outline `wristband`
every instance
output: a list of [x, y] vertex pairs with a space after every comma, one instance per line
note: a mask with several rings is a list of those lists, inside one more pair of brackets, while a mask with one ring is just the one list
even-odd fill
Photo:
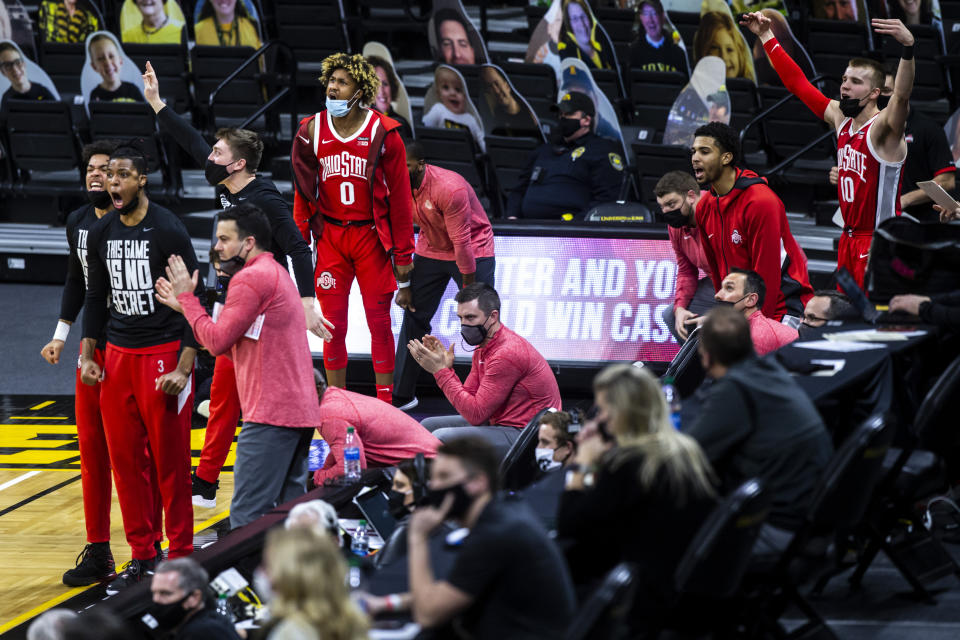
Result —
[[70, 331], [71, 325], [61, 320], [62, 321], [58, 321], [57, 327], [53, 336], [53, 340], [59, 340], [65, 342]]
[[908, 46], [904, 46], [901, 56], [901, 59], [907, 61], [913, 60], [914, 54], [914, 45], [910, 45]]
[[385, 607], [387, 611], [393, 611], [397, 610], [401, 607], [402, 603], [401, 597], [397, 594], [392, 594], [385, 596]]
[[398, 281], [397, 283], [398, 289], [402, 289], [410, 287], [410, 283], [411, 284], [409, 280], [405, 281]]

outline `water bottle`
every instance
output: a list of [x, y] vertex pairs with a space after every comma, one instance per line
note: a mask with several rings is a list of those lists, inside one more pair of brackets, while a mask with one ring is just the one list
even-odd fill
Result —
[[347, 578], [348, 584], [348, 588], [353, 591], [361, 588], [362, 582], [362, 571], [360, 567], [360, 561], [356, 558], [349, 558], [349, 568]]
[[358, 481], [361, 476], [360, 452], [354, 427], [348, 427], [344, 445], [344, 476], [347, 481]]
[[351, 551], [355, 556], [365, 557], [368, 552], [368, 543], [367, 524], [365, 520], [360, 520], [353, 534], [351, 544]]
[[674, 385], [674, 380], [671, 376], [664, 380], [662, 388], [670, 413], [671, 421], [675, 430], [680, 430], [681, 426], [681, 403], [680, 396]]
[[228, 594], [219, 594], [216, 607], [216, 613], [232, 623], [235, 622], [235, 618], [231, 609], [228, 603]]

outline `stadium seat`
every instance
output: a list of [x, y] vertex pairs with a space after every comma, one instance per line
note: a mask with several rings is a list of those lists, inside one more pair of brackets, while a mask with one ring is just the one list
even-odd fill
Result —
[[677, 170], [691, 172], [690, 149], [684, 146], [676, 146], [633, 142], [632, 146], [635, 156], [635, 160], [640, 182], [641, 201], [652, 211], [658, 211], [654, 190], [655, 185], [664, 174], [670, 171]]
[[39, 64], [50, 77], [62, 95], [63, 99], [69, 101], [76, 95], [80, 95], [80, 80], [83, 63], [85, 56], [83, 43], [41, 43], [39, 47]]
[[510, 80], [514, 87], [527, 101], [540, 120], [552, 122], [556, 120], [557, 115], [554, 109], [557, 103], [558, 89], [555, 71], [548, 65], [528, 63], [505, 62], [499, 65]]
[[528, 423], [514, 442], [501, 462], [499, 473], [502, 489], [510, 491], [519, 491], [527, 486], [536, 479], [540, 472], [537, 466], [534, 453], [538, 442], [540, 420], [544, 415], [557, 410], [552, 408], [545, 408], [537, 413]]
[[[725, 85], [730, 99], [731, 107], [731, 119], [729, 124], [738, 131], [760, 111], [760, 100], [756, 86], [751, 79], [743, 78], [727, 78]], [[759, 128], [752, 131], [743, 142], [743, 154], [758, 151], [762, 148], [761, 130]]]
[[633, 125], [652, 130], [655, 135], [647, 142], [657, 142], [661, 140], [671, 108], [688, 80], [684, 74], [676, 72], [643, 71], [639, 69], [631, 69], [629, 74], [631, 99], [633, 107]]
[[868, 27], [857, 22], [829, 20], [808, 19], [807, 26], [806, 48], [812, 59], [817, 70], [838, 81], [843, 74], [850, 58], [865, 56], [873, 47], [873, 40]]
[[534, 138], [521, 138], [485, 135], [486, 151], [492, 176], [495, 180], [492, 186], [495, 195], [499, 197], [503, 203], [507, 196], [516, 186], [523, 171], [527, 165], [531, 155], [543, 142]]
[[677, 354], [668, 366], [662, 379], [673, 378], [674, 384], [682, 399], [690, 396], [699, 388], [706, 376], [699, 357], [698, 347], [700, 338], [698, 327], [688, 334], [688, 338], [681, 347]]
[[417, 141], [422, 144], [429, 163], [448, 169], [460, 174], [474, 189], [483, 204], [495, 207], [493, 211], [488, 209], [488, 215], [499, 215], [500, 206], [499, 199], [487, 189], [485, 159], [478, 155], [473, 138], [467, 129], [454, 129], [423, 127], [417, 127]]
[[667, 12], [671, 21], [679, 33], [689, 53], [692, 53], [692, 49], [695, 35], [700, 23], [700, 16], [698, 12], [693, 12], [673, 11], [671, 10]]
[[608, 572], [600, 585], [583, 605], [571, 623], [565, 636], [565, 640], [609, 639], [613, 640], [626, 637], [623, 623], [633, 600], [632, 596], [635, 586], [635, 567], [628, 563], [620, 563]]
[[124, 44], [124, 50], [128, 57], [133, 60], [139, 70], [144, 70], [146, 61], [150, 61], [156, 74], [161, 93], [161, 98], [180, 115], [186, 112], [192, 107], [192, 100], [190, 95], [189, 78], [186, 47], [181, 45], [129, 44]]
[[[945, 46], [939, 29], [931, 25], [912, 25], [908, 27], [915, 37], [915, 73], [914, 84], [910, 97], [910, 102], [927, 113], [938, 114], [944, 118], [949, 114], [947, 101], [943, 100], [949, 93], [950, 80], [940, 62], [940, 57], [946, 54]], [[882, 41], [881, 49], [887, 60], [891, 62], [895, 71], [903, 47], [892, 38], [886, 36]]]
[[[12, 101], [8, 103], [7, 132], [11, 161], [19, 173], [19, 182], [14, 187], [20, 193], [45, 195], [65, 193], [81, 194], [84, 168], [80, 167], [81, 161], [81, 141], [71, 116], [69, 103], [58, 101]], [[54, 172], [67, 172], [59, 176]]]
[[[774, 109], [750, 129], [762, 127], [762, 143], [765, 149], [767, 167], [772, 167], [798, 151], [821, 136], [829, 134], [822, 142], [801, 156], [791, 169], [790, 178], [802, 184], [827, 184], [829, 168], [835, 164], [836, 142], [831, 127], [818, 118], [798, 99], [792, 96], [786, 88], [762, 86], [758, 90], [762, 108], [761, 115], [769, 109]], [[786, 100], [778, 107], [774, 108], [780, 100]]]
[[956, 398], [960, 387], [960, 358], [958, 356], [940, 376], [924, 398], [910, 427], [911, 443], [903, 448], [891, 448], [883, 461], [885, 476], [878, 490], [877, 500], [871, 509], [865, 531], [868, 539], [867, 546], [859, 556], [856, 570], [850, 579], [852, 585], [857, 587], [878, 552], [882, 550], [918, 594], [931, 604], [935, 602], [927, 586], [951, 574], [960, 575], [960, 567], [932, 534], [918, 523], [908, 532], [902, 532], [903, 523], [915, 519], [915, 503], [947, 487], [941, 455], [955, 450], [959, 440], [955, 423]]
[[276, 0], [275, 4], [277, 37], [293, 49], [298, 63], [297, 84], [314, 85], [320, 74], [320, 64], [324, 58], [335, 52], [351, 50], [342, 3], [337, 0]]
[[250, 66], [237, 78], [218, 94], [214, 114], [210, 113], [208, 98], [224, 79], [245, 62], [255, 51], [250, 47], [194, 46], [190, 54], [194, 84], [198, 102], [195, 112], [202, 127], [212, 134], [219, 127], [237, 125], [264, 103], [264, 94], [262, 86], [257, 77], [259, 70], [256, 64]]

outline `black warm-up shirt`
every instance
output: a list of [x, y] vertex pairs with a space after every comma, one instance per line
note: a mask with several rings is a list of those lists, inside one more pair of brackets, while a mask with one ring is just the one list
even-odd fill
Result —
[[447, 577], [447, 582], [475, 599], [461, 615], [462, 626], [475, 638], [544, 639], [562, 637], [575, 606], [572, 584], [562, 556], [543, 528], [521, 502], [497, 497], [485, 507], [464, 542]]
[[[297, 287], [300, 297], [313, 297], [315, 293], [313, 281], [313, 265], [311, 252], [293, 220], [291, 208], [283, 199], [275, 184], [269, 180], [258, 176], [234, 195], [222, 184], [216, 186], [216, 202], [221, 208], [226, 209], [246, 201], [255, 205], [265, 213], [271, 225], [272, 240], [270, 249], [278, 263], [287, 268], [286, 256], [290, 256]], [[199, 166], [203, 166], [210, 153], [211, 145], [186, 121], [168, 107], [164, 107], [158, 114], [159, 126], [171, 134], [180, 146], [186, 150]]]
[[[72, 323], [76, 321], [84, 302], [86, 295], [88, 276], [88, 261], [87, 259], [89, 230], [99, 221], [93, 204], [87, 204], [72, 212], [68, 217], [66, 225], [66, 235], [69, 249], [67, 275], [61, 298], [61, 308], [59, 318]], [[98, 347], [102, 347], [103, 334], [98, 339]]]
[[[170, 211], [151, 202], [143, 220], [135, 226], [125, 226], [116, 210], [109, 212], [90, 229], [87, 240], [88, 285], [84, 316], [83, 338], [98, 338], [106, 325], [107, 342], [122, 348], [143, 348], [181, 340], [182, 346], [197, 348], [197, 343], [188, 324], [182, 315], [157, 301], [154, 295], [154, 284], [159, 277], [164, 276], [169, 256], [176, 254], [182, 257], [190, 274], [199, 267], [188, 232], [180, 220]], [[204, 289], [201, 279], [196, 293], [202, 296]], [[108, 297], [111, 303], [108, 316], [107, 302]]]

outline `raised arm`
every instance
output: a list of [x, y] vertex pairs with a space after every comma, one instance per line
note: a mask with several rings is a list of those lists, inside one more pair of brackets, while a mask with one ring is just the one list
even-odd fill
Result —
[[803, 72], [779, 44], [770, 28], [771, 20], [759, 11], [742, 15], [740, 24], [746, 27], [760, 39], [772, 66], [787, 89], [798, 98], [818, 117], [830, 124], [835, 128], [842, 122], [843, 117], [837, 100], [831, 100], [824, 95], [804, 76]]
[[904, 137], [906, 121], [909, 111], [909, 97], [913, 88], [915, 73], [915, 62], [913, 58], [914, 36], [899, 19], [872, 19], [872, 25], [878, 34], [890, 36], [903, 46], [901, 57], [895, 78], [893, 93], [890, 98], [888, 106], [881, 111], [875, 126], [871, 128], [870, 134], [872, 143], [882, 158], [889, 161], [898, 162], [906, 156], [907, 146]]

